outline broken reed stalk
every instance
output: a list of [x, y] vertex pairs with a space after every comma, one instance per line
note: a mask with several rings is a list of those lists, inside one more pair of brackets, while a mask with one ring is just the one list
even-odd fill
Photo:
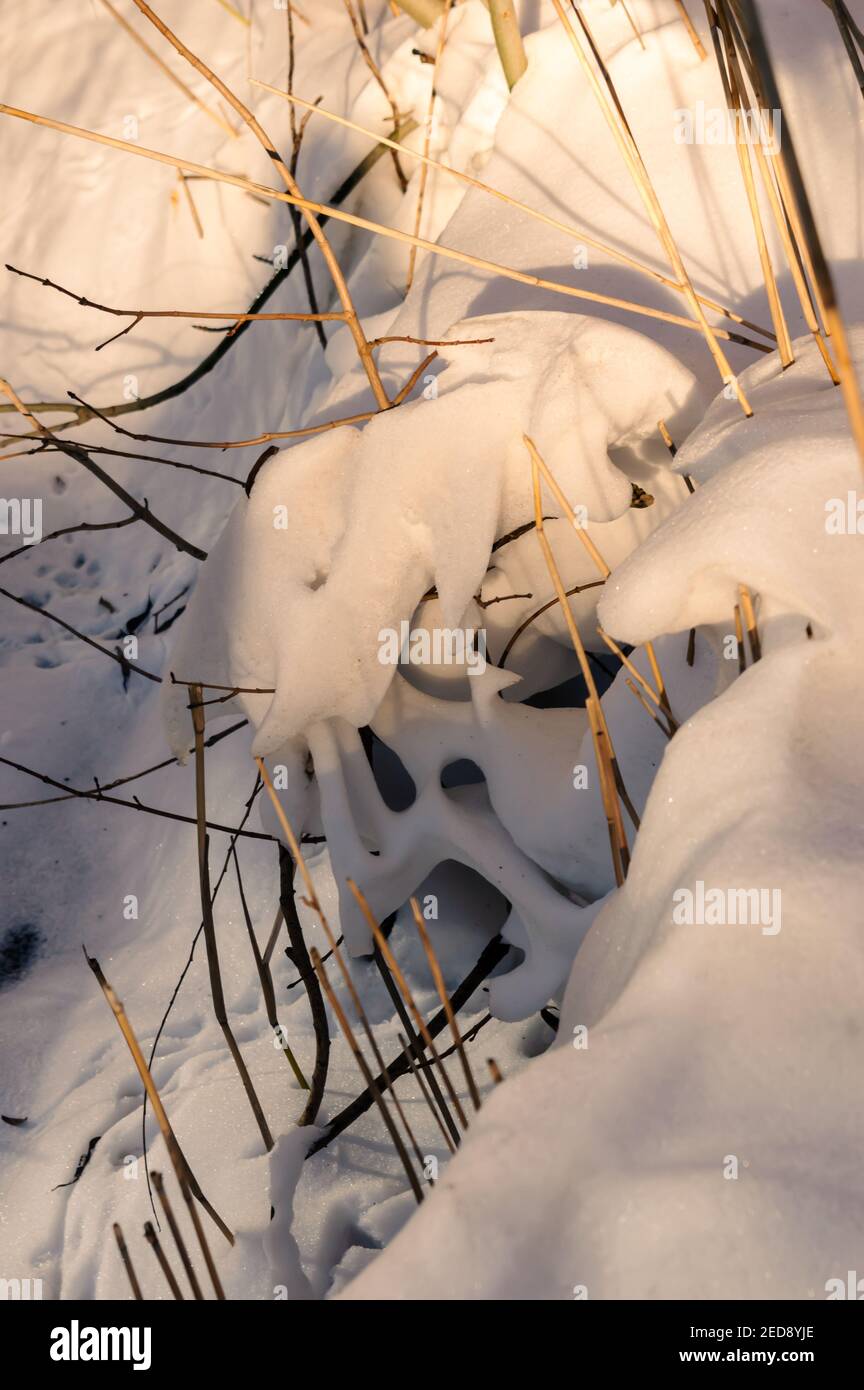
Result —
[[[698, 332], [703, 332], [699, 321], [642, 304], [575, 287], [526, 273], [370, 220], [343, 210], [273, 189], [240, 176], [225, 173], [123, 140], [103, 135], [0, 103], [0, 114], [4, 114], [90, 141], [102, 144], [231, 185], [257, 192], [264, 197], [298, 207], [308, 214], [315, 214], [417, 247], [430, 253], [516, 282], [592, 303], [599, 303]], [[770, 352], [771, 348], [724, 329], [711, 329], [713, 337], [738, 342], [759, 351]], [[265, 442], [269, 439], [289, 436], [271, 434], [247, 443]], [[736, 380], [730, 373], [729, 381]]]
[[152, 1223], [148, 1220], [144, 1225], [144, 1234], [154, 1253], [175, 1300], [184, 1302], [184, 1297], [167, 1259]]
[[195, 1300], [203, 1300], [203, 1296], [182, 1235], [178, 1225], [164, 1185], [161, 1173], [154, 1170], [151, 1174], [152, 1181], [174, 1241], [182, 1264], [190, 1284]]
[[[608, 579], [611, 573], [611, 569], [588, 534], [586, 527], [580, 524], [568, 499], [532, 441], [526, 435], [525, 440], [533, 461], [535, 458], [538, 467], [581, 542], [598, 569], [604, 581]], [[654, 675], [660, 697], [660, 702], [670, 715], [668, 696], [654, 649], [653, 643], [649, 641], [645, 645], [645, 650]]]
[[739, 590], [741, 601], [741, 607], [746, 625], [752, 660], [755, 664], [761, 657], [761, 647], [753, 603], [749, 588], [741, 583]]
[[744, 673], [746, 669], [746, 656], [745, 651], [743, 629], [740, 605], [734, 604], [734, 618], [739, 670], [739, 675]]
[[535, 530], [571, 639], [588, 693], [585, 706], [591, 729], [616, 881], [619, 887], [623, 884], [629, 862], [629, 851], [620, 812], [614, 776], [608, 762], [611, 755], [611, 745], [592, 672], [578, 628], [569, 605], [557, 565], [545, 532], [542, 511], [539, 454], [529, 436], [523, 436], [531, 461], [535, 516]]
[[773, 266], [762, 220], [747, 140], [742, 129], [745, 116], [744, 94], [740, 85], [734, 46], [729, 28], [722, 13], [714, 10], [710, 0], [704, 0], [707, 15], [710, 26], [716, 61], [728, 109], [734, 118], [736, 150], [752, 223], [772, 320], [782, 365], [784, 369], [794, 361], [789, 332], [779, 295]]
[[348, 1020], [336, 996], [328, 977], [326, 969], [316, 948], [312, 947], [310, 951], [312, 962], [328, 1000], [354, 1056], [366, 1084], [372, 1091], [374, 1098], [403, 1166], [413, 1193], [419, 1205], [424, 1199], [422, 1188], [388, 1108], [364, 1057]]
[[707, 55], [703, 44], [686, 8], [684, 0], [674, 0], [674, 2], [700, 60], [704, 60]]
[[[259, 949], [257, 939], [246, 900], [235, 841], [229, 851], [233, 855], [241, 906], [261, 988], [268, 1022], [301, 1088], [308, 1091], [310, 1087], [288, 1042], [282, 1026], [278, 1021], [273, 980], [269, 965], [269, 942], [267, 959], [262, 955]], [[282, 919], [281, 909], [277, 916], [276, 928], [270, 939], [275, 942], [275, 936]]]
[[[379, 135], [365, 126], [258, 79], [252, 78], [252, 85], [261, 87], [312, 114], [319, 115], [339, 125], [361, 134], [372, 140], [420, 161], [426, 167], [437, 169], [489, 195], [527, 215], [593, 248], [682, 295], [684, 291], [678, 283], [636, 259], [596, 239], [582, 229], [551, 216], [520, 201], [465, 172], [429, 155], [425, 145], [422, 153], [396, 141]], [[773, 341], [774, 334], [727, 307], [701, 294], [696, 295], [702, 305], [747, 328]], [[419, 235], [419, 225], [414, 225], [415, 238]], [[750, 347], [761, 346], [742, 339]]]
[[109, 0], [101, 0], [102, 5], [133, 40], [148, 56], [183, 94], [191, 102], [233, 138], [237, 138], [238, 133], [227, 120], [200, 99], [168, 66], [143, 37], [128, 22]]
[[193, 1196], [204, 1208], [230, 1244], [234, 1244], [234, 1235], [203, 1194], [175, 1136], [147, 1064], [122, 1004], [104, 975], [97, 960], [89, 956], [84, 948], [85, 959], [96, 978], [126, 1042], [150, 1101], [178, 1180], [190, 1205]]
[[[430, 162], [429, 154], [440, 70], [447, 33], [449, 18], [453, 0], [445, 0], [445, 6], [438, 38], [430, 88], [430, 94], [424, 131], [423, 151], [413, 229], [414, 235], [419, 237]], [[406, 294], [410, 290], [416, 266], [417, 246], [412, 244], [409, 251], [409, 263], [406, 281]]]
[[[299, 199], [300, 191], [295, 179], [277, 151], [274, 143], [248, 108], [222, 80], [169, 29], [144, 0], [132, 0], [138, 9], [191, 65], [208, 80], [240, 117], [259, 142], [279, 174], [289, 194]], [[303, 207], [308, 224], [323, 256], [346, 317], [346, 323], [353, 337], [357, 351], [379, 409], [386, 409], [390, 403], [354, 305], [347, 283], [327, 237], [313, 213]]]
[[627, 687], [634, 695], [642, 706], [668, 739], [673, 736], [673, 731], [662, 722], [658, 715], [645, 698], [641, 690], [632, 680], [625, 678], [625, 683]]
[[209, 877], [209, 838], [206, 827], [206, 802], [203, 693], [200, 683], [189, 686], [189, 703], [194, 731], [197, 838], [201, 908], [211, 990], [214, 1012], [237, 1069], [265, 1147], [268, 1152], [274, 1147], [274, 1141], [257, 1094], [229, 1023], [222, 983]]
[[449, 1133], [433, 1100], [422, 1074], [423, 1070], [414, 1056], [414, 1048], [405, 1035], [397, 1031], [397, 1037], [403, 1049], [403, 1054], [407, 1059], [410, 1071], [417, 1082], [422, 1095], [435, 1119], [440, 1131], [451, 1154], [456, 1152], [456, 1147]]
[[187, 177], [183, 172], [178, 170], [178, 180], [199, 238], [204, 239], [204, 230], [189, 184]]
[[[672, 731], [676, 732], [679, 726], [668, 709], [668, 701], [664, 701], [661, 694], [651, 686], [638, 670], [635, 665], [619, 646], [599, 625], [596, 631], [605, 644], [634, 678], [657, 707], [663, 710], [669, 720]], [[654, 671], [654, 677], [656, 682], [658, 672]]]
[[644, 164], [608, 72], [601, 60], [583, 15], [574, 4], [573, 11], [597, 60], [608, 94], [604, 90], [572, 25], [564, 11], [562, 0], [551, 0], [581, 65], [610, 130], [624, 159], [651, 222], [665, 251], [690, 308], [705, 339], [724, 385], [732, 384], [742, 410], [747, 418], [753, 414], [750, 404], [719, 344], [717, 333], [709, 324], [698, 300], [653, 185]]
[[479, 1092], [472, 1072], [459, 1028], [450, 1003], [440, 965], [425, 926], [417, 899], [411, 896], [410, 905], [414, 919], [441, 1003], [445, 1010], [453, 1039], [459, 1056], [466, 1084], [475, 1112], [480, 1110], [481, 1104]]
[[467, 1117], [434, 1042], [425, 1020], [415, 1001], [413, 994], [381, 928], [375, 917], [365, 896], [353, 879], [349, 878], [347, 883], [369, 926], [377, 946], [395, 979], [433, 1061], [444, 1084], [450, 1102], [463, 1129], [468, 1125]]
[[143, 1296], [120, 1224], [115, 1222], [112, 1228], [115, 1239], [132, 1291], [135, 1300], [143, 1301]]
[[[350, 21], [358, 48], [367, 67], [390, 107], [394, 128], [398, 128], [400, 118], [398, 108], [388, 88], [381, 71], [374, 59], [365, 40], [363, 28], [353, 6], [352, 0], [342, 0]], [[396, 152], [391, 150], [392, 160], [400, 190], [404, 194], [407, 189], [407, 180]]]

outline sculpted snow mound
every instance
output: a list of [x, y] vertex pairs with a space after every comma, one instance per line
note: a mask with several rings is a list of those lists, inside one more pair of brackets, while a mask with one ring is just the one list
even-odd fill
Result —
[[[841, 403], [809, 341], [800, 341], [787, 373], [767, 359], [743, 377], [756, 414], [748, 423], [720, 399], [680, 454], [679, 467], [705, 483], [615, 574], [599, 611], [608, 628], [632, 642], [703, 624], [721, 652], [741, 581], [755, 592], [763, 656], [736, 680], [737, 660], [727, 661], [729, 689], [683, 724], [671, 743], [650, 793], [628, 878], [597, 912], [572, 969], [556, 1047], [494, 1093], [432, 1197], [393, 1244], [341, 1295], [348, 1298], [537, 1298], [820, 1298], [859, 1264], [864, 1230], [864, 1189], [859, 1158], [864, 1132], [855, 1096], [864, 1056], [859, 1014], [864, 975], [860, 912], [864, 738], [856, 654], [860, 641], [860, 536], [841, 532], [835, 501], [860, 490], [860, 471]], [[717, 893], [751, 903], [750, 915], [679, 910]], [[818, 421], [819, 448], [803, 416]], [[769, 919], [759, 915], [763, 894], [771, 904]], [[697, 641], [697, 667], [707, 649]]]
[[[638, 458], [656, 448], [656, 420], [662, 415], [683, 433], [693, 407], [693, 376], [672, 355], [631, 329], [560, 313], [534, 312], [479, 317], [455, 325], [448, 337], [492, 341], [440, 349], [445, 371], [427, 381], [423, 398], [374, 417], [362, 430], [346, 426], [281, 453], [262, 468], [248, 500], [239, 502], [204, 569], [171, 657], [170, 667], [178, 678], [273, 691], [272, 695], [239, 696], [238, 704], [256, 725], [255, 754], [272, 753], [322, 719], [340, 716], [356, 727], [369, 723], [387, 688], [395, 667], [382, 661], [380, 632], [410, 618], [429, 585], [436, 585], [445, 627], [457, 627], [484, 578], [493, 541], [533, 517], [530, 467], [523, 436], [530, 435], [567, 494], [592, 519], [607, 523], [625, 512], [631, 501], [631, 482], [609, 456]], [[188, 749], [188, 711], [182, 686], [167, 690], [166, 715], [172, 746], [179, 756]]]

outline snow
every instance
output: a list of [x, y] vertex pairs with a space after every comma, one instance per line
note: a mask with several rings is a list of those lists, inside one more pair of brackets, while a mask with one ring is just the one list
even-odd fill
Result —
[[[826, 525], [860, 491], [860, 470], [842, 403], [809, 336], [772, 227], [767, 234], [795, 347], [795, 365], [723, 342], [755, 411], [747, 421], [722, 384], [701, 335], [655, 318], [555, 293], [420, 250], [410, 291], [408, 246], [331, 221], [327, 228], [369, 337], [445, 340], [406, 403], [359, 423], [285, 443], [242, 490], [261, 445], [223, 450], [126, 441], [97, 419], [65, 435], [93, 446], [137, 449], [152, 460], [96, 455], [115, 478], [209, 557], [202, 566], [142, 525], [45, 541], [2, 568], [0, 583], [110, 648], [136, 635], [139, 664], [163, 676], [161, 692], [38, 615], [4, 600], [2, 756], [81, 790], [173, 762], [114, 792], [126, 807], [91, 798], [18, 808], [63, 792], [0, 764], [6, 902], [0, 942], [35, 940], [36, 953], [3, 988], [1, 1112], [27, 1123], [1, 1126], [0, 1277], [42, 1277], [46, 1298], [124, 1299], [130, 1292], [108, 1228], [121, 1222], [147, 1299], [169, 1296], [140, 1231], [150, 1212], [142, 1159], [141, 1092], [128, 1052], [79, 950], [99, 958], [148, 1054], [200, 926], [188, 689], [168, 676], [245, 689], [206, 711], [208, 737], [249, 721], [207, 752], [208, 818], [239, 827], [263, 755], [305, 854], [325, 913], [343, 934], [353, 976], [386, 1059], [398, 1055], [401, 1025], [371, 957], [370, 933], [345, 880], [356, 879], [380, 919], [396, 914], [390, 944], [427, 1018], [440, 1006], [406, 900], [416, 893], [451, 991], [498, 933], [514, 948], [459, 1013], [485, 1103], [452, 1160], [411, 1077], [397, 1091], [439, 1179], [418, 1211], [376, 1108], [307, 1158], [363, 1081], [331, 1015], [331, 1072], [315, 1129], [296, 1128], [305, 1099], [268, 1027], [225, 832], [210, 830], [216, 923], [229, 1016], [277, 1142], [266, 1155], [213, 1012], [201, 941], [162, 1031], [153, 1074], [192, 1169], [237, 1239], [210, 1238], [229, 1299], [823, 1297], [826, 1280], [855, 1268], [863, 1234], [859, 1168], [861, 757], [857, 536]], [[666, 276], [671, 271], [547, 0], [518, 4], [529, 69], [509, 94], [482, 2], [454, 6], [436, 86], [430, 154], [556, 221], [542, 221], [429, 168], [419, 232], [426, 239], [546, 280], [682, 314], [675, 291], [581, 242], [581, 230]], [[202, 238], [173, 169], [4, 117], [3, 260], [109, 306], [242, 311], [294, 239], [288, 210], [214, 181], [190, 181]], [[618, 5], [583, 4], [697, 290], [767, 327], [765, 291], [734, 149], [675, 143], [676, 110], [725, 105], [712, 58], [700, 64], [672, 3], [629, 0], [644, 51]], [[261, 181], [273, 177], [266, 154], [245, 128], [233, 137], [180, 92], [98, 3], [34, 0], [3, 15], [7, 103]], [[374, 409], [348, 329], [328, 323], [326, 353], [308, 324], [253, 323], [213, 370], [185, 392], [116, 423], [167, 439], [234, 440], [317, 425]], [[4, 271], [3, 371], [26, 402], [66, 402], [68, 389], [100, 407], [165, 390], [223, 339], [183, 318], [149, 319], [95, 354], [94, 347], [127, 323]], [[848, 323], [862, 321], [860, 96], [827, 7], [788, 0], [762, 5], [785, 107]], [[626, 883], [616, 888], [578, 665], [558, 605], [527, 622], [553, 593], [534, 531], [507, 538], [534, 517], [527, 435], [535, 444], [613, 572], [605, 587], [565, 518], [545, 525], [584, 645], [610, 663], [599, 622], [650, 680], [645, 643], [653, 641], [679, 728], [670, 743], [616, 674], [601, 696], [624, 781], [641, 822]], [[258, 4], [247, 28], [218, 5], [158, 0], [157, 13], [248, 102], [283, 153], [290, 145], [288, 104], [247, 79], [286, 84], [286, 13]], [[376, 132], [391, 130], [391, 108], [358, 52], [341, 0], [317, 0], [297, 27], [297, 94]], [[3, 497], [39, 497], [45, 530], [122, 518], [125, 509], [69, 456], [41, 452], [5, 463]], [[439, 33], [370, 0], [370, 47], [421, 151]], [[263, 946], [278, 906], [277, 816], [259, 795], [237, 843], [249, 912]], [[326, 201], [369, 151], [371, 140], [314, 114], [306, 125], [297, 178], [306, 195]], [[780, 891], [783, 926], [676, 924], [674, 894], [697, 887]], [[344, 204], [352, 213], [413, 232], [421, 166], [404, 155], [405, 195], [385, 154]], [[486, 665], [382, 661], [382, 632], [483, 629]], [[272, 959], [278, 1016], [306, 1074], [315, 1061], [311, 1015], [282, 936]], [[763, 658], [741, 675], [728, 643], [740, 583], [755, 595]], [[224, 116], [213, 91], [124, 0], [116, 5], [200, 99]], [[390, 340], [375, 352], [392, 397], [434, 347]], [[309, 307], [296, 271], [263, 307], [288, 313]], [[148, 1115], [147, 1158], [173, 1184], [164, 1145]], [[311, 255], [320, 307], [337, 307], [320, 256]], [[297, 899], [306, 940], [324, 951], [314, 911]], [[191, 463], [226, 475], [210, 479], [151, 460]], [[194, 822], [141, 814], [131, 797]], [[656, 428], [662, 418], [679, 448], [673, 463]], [[493, 1088], [482, 1064], [491, 1055], [506, 1079]], [[864, 329], [852, 328], [853, 351], [864, 373]], [[329, 977], [349, 1014], [348, 992], [334, 964]], [[96, 1135], [87, 1169], [67, 1184]], [[632, 507], [634, 483], [654, 499]]]

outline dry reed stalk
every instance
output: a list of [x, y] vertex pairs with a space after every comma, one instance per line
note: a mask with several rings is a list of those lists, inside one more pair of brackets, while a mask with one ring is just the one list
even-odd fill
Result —
[[109, 0], [100, 0], [102, 5], [133, 40], [163, 72], [168, 78], [184, 95], [191, 102], [233, 138], [237, 138], [238, 133], [223, 116], [208, 106], [174, 73], [142, 36], [128, 22]]
[[492, 1058], [488, 1058], [487, 1063], [493, 1083], [497, 1086], [501, 1084], [504, 1080], [503, 1075], [496, 1061]]
[[[301, 1088], [308, 1091], [310, 1087], [278, 1021], [274, 986], [269, 964], [269, 957], [261, 954], [245, 895], [235, 841], [230, 850], [234, 860], [241, 906], [258, 974], [268, 1022]], [[273, 944], [283, 917], [280, 908], [271, 940]]]
[[609, 93], [607, 97], [572, 24], [568, 20], [561, 0], [551, 0], [581, 65], [608, 125], [629, 170], [648, 214], [708, 346], [724, 385], [732, 384], [742, 410], [747, 417], [752, 415], [750, 404], [719, 344], [717, 332], [709, 325], [695, 292], [651, 181], [640, 155], [608, 72], [600, 59], [584, 17], [574, 5], [574, 13], [596, 57]]
[[[621, 662], [642, 688], [656, 706], [667, 714], [673, 733], [677, 730], [678, 726], [668, 709], [668, 701], [664, 701], [661, 695], [652, 687], [618, 645], [599, 625], [597, 629], [598, 634], [609, 649]], [[654, 677], [656, 682], [658, 673], [654, 671]]]
[[[808, 329], [813, 336], [833, 383], [840, 384], [840, 378], [824, 339], [823, 332], [827, 333], [827, 317], [811, 256], [793, 194], [781, 145], [774, 132], [773, 114], [769, 114], [772, 139], [767, 154], [758, 140], [754, 146], [760, 171], [778, 229], [783, 241], [786, 257]], [[733, 37], [736, 54], [742, 57], [757, 105], [762, 112], [768, 112], [767, 99], [760, 72], [745, 40], [739, 21], [740, 13], [724, 0], [715, 0]], [[812, 293], [805, 277], [805, 271], [812, 285]]]
[[479, 1092], [467, 1056], [460, 1031], [450, 1003], [440, 965], [425, 927], [417, 900], [413, 896], [410, 900], [411, 909], [441, 1003], [446, 1013], [448, 1022], [459, 1057], [466, 1083], [475, 1111], [479, 1111], [481, 1104]]
[[[453, 0], [445, 0], [445, 9], [442, 17], [431, 81], [430, 94], [424, 131], [423, 152], [413, 230], [415, 236], [419, 236], [429, 167], [429, 153], [437, 90], [444, 47], [446, 42], [448, 23]], [[409, 264], [406, 285], [406, 294], [410, 290], [416, 265], [417, 247], [412, 245], [409, 252]]]
[[184, 1269], [190, 1284], [195, 1300], [203, 1300], [203, 1296], [182, 1235], [178, 1225], [162, 1179], [161, 1173], [154, 1170], [151, 1174], [153, 1185], [160, 1202]]
[[189, 187], [187, 178], [182, 171], [177, 170], [178, 180], [199, 238], [204, 239], [204, 229], [190, 188]]
[[[778, 163], [789, 187], [788, 208], [793, 210], [801, 229], [800, 245], [824, 314], [826, 327], [832, 338], [842, 394], [861, 465], [864, 470], [864, 402], [853, 361], [844, 319], [837, 298], [833, 279], [822, 245], [811, 204], [797, 156], [788, 120], [784, 119], [785, 131], [782, 153]], [[744, 19], [747, 40], [769, 109], [783, 109], [758, 13], [752, 0], [739, 0], [739, 8]]]
[[753, 664], [761, 658], [761, 647], [753, 603], [749, 588], [741, 583], [739, 590], [741, 601], [741, 608], [746, 625]]
[[349, 878], [347, 882], [371, 930], [376, 944], [395, 979], [433, 1061], [444, 1084], [450, 1101], [463, 1128], [467, 1128], [467, 1118], [421, 1012], [416, 1004], [413, 994], [364, 895], [355, 882]]
[[[598, 569], [604, 581], [611, 575], [611, 569], [588, 534], [587, 530], [578, 520], [568, 499], [532, 441], [526, 437], [525, 441], [533, 460], [537, 465], [584, 547]], [[652, 642], [647, 642], [645, 648], [660, 694], [661, 705], [670, 713], [668, 697]]]
[[826, 0], [835, 20], [852, 67], [859, 89], [864, 97], [864, 72], [859, 55], [854, 43], [849, 23], [850, 15], [844, 4], [840, 5], [837, 0]]
[[710, 26], [716, 61], [729, 111], [735, 113], [735, 136], [736, 150], [754, 230], [755, 239], [782, 365], [784, 369], [794, 361], [790, 337], [779, 294], [758, 200], [748, 144], [741, 130], [745, 111], [744, 99], [732, 36], [721, 12], [714, 11], [711, 0], [704, 0], [706, 11]]
[[704, 46], [698, 33], [690, 17], [685, 5], [684, 0], [674, 0], [674, 2], [700, 60], [704, 60], [707, 55]]
[[227, 0], [217, 0], [223, 9], [244, 26], [249, 27], [251, 22], [246, 16]]
[[341, 1006], [329, 980], [325, 966], [316, 948], [312, 947], [310, 951], [312, 962], [328, 1000], [354, 1056], [367, 1087], [371, 1090], [409, 1181], [413, 1193], [419, 1205], [424, 1199], [422, 1188], [411, 1163], [403, 1142], [362, 1052], [345, 1013]]
[[492, 28], [498, 54], [507, 84], [511, 90], [527, 68], [527, 61], [515, 7], [514, 0], [485, 0], [490, 13]]
[[181, 1190], [187, 1209], [188, 1214], [196, 1234], [202, 1253], [217, 1299], [221, 1301], [225, 1301], [225, 1295], [205, 1233], [187, 1181], [181, 1179]]
[[416, 1080], [427, 1105], [436, 1121], [447, 1146], [452, 1154], [456, 1152], [456, 1146], [449, 1133], [433, 1100], [422, 1074], [423, 1068], [418, 1063], [414, 1055], [414, 1047], [401, 1032], [397, 1032], [397, 1037], [407, 1059], [409, 1069]]
[[[646, 47], [642, 34], [635, 22], [625, 0], [620, 0], [622, 9], [628, 21], [635, 38], [637, 39], [643, 51]], [[618, 0], [611, 0], [612, 4], [618, 3]]]
[[130, 1283], [134, 1299], [143, 1302], [143, 1297], [121, 1226], [115, 1222], [112, 1229], [124, 1267]]
[[[106, 136], [0, 103], [0, 114], [5, 114], [93, 142], [105, 145], [247, 190], [255, 191], [268, 198], [301, 208], [308, 214], [318, 214], [394, 240], [415, 245], [440, 257], [471, 266], [516, 282], [593, 303], [599, 303], [698, 332], [703, 331], [699, 322], [642, 304], [574, 287], [516, 270], [452, 248], [441, 245], [334, 207], [275, 190], [242, 177], [213, 170], [189, 160], [177, 158], [115, 137]], [[711, 331], [714, 337], [738, 342], [760, 351], [772, 350], [726, 330], [716, 328]], [[363, 339], [371, 355], [371, 346]], [[346, 317], [346, 324], [351, 325], [350, 317]], [[285, 437], [270, 435], [262, 438]]]
[[274, 1141], [257, 1094], [229, 1024], [222, 983], [210, 885], [206, 805], [203, 692], [200, 683], [189, 687], [189, 703], [194, 731], [197, 841], [202, 918], [212, 999], [216, 1018], [222, 1031], [244, 1088], [265, 1147], [268, 1152], [274, 1147]]
[[639, 688], [632, 680], [625, 678], [625, 683], [627, 687], [637, 699], [641, 705], [665, 735], [668, 740], [673, 736], [673, 731], [665, 725], [645, 698], [642, 692]]
[[151, 1222], [147, 1221], [144, 1225], [144, 1235], [152, 1249], [175, 1300], [184, 1302], [184, 1297], [163, 1250], [155, 1230]]
[[661, 419], [658, 422], [657, 427], [662, 439], [672, 458], [674, 459], [677, 453], [677, 447], [674, 443], [665, 421]]
[[[367, 67], [390, 107], [394, 128], [398, 128], [400, 121], [400, 113], [383, 77], [381, 70], [375, 61], [365, 41], [364, 30], [354, 10], [352, 0], [342, 0], [350, 21], [358, 48]], [[407, 180], [396, 152], [391, 152], [394, 168], [402, 194], [407, 190]]]
[[362, 1027], [379, 1069], [385, 1080], [386, 1089], [390, 1092], [398, 1117], [407, 1135], [421, 1169], [423, 1165], [423, 1158], [412, 1129], [395, 1089], [382, 1054], [379, 1048], [372, 1028], [348, 966], [340, 949], [338, 942], [326, 916], [321, 909], [317, 895], [313, 895], [313, 904], [327, 938], [331, 953], [336, 960], [352, 1001], [358, 1020]]
[[85, 948], [85, 959], [96, 977], [105, 998], [114, 1015], [131, 1054], [151, 1104], [177, 1177], [190, 1205], [193, 1196], [204, 1208], [230, 1244], [234, 1245], [234, 1236], [225, 1223], [205, 1197], [180, 1147], [169, 1121], [157, 1089], [124, 1008], [95, 958], [89, 957]]
[[[290, 194], [299, 199], [300, 191], [295, 179], [277, 151], [273, 142], [252, 113], [227, 85], [171, 31], [144, 0], [132, 0], [139, 10], [187, 61], [209, 81], [253, 133], [278, 172]], [[308, 225], [321, 251], [346, 316], [346, 323], [354, 339], [356, 348], [378, 406], [383, 409], [390, 404], [359, 319], [345, 278], [326, 235], [315, 217], [304, 207]]]
[[[313, 114], [319, 115], [342, 127], [350, 129], [419, 161], [426, 167], [437, 169], [543, 223], [565, 234], [570, 238], [590, 246], [679, 294], [684, 294], [682, 287], [675, 281], [625, 253], [605, 244], [579, 228], [532, 207], [465, 172], [429, 155], [426, 146], [422, 152], [414, 150], [392, 139], [378, 135], [372, 130], [317, 104], [309, 103], [292, 92], [287, 92], [253, 77], [252, 83]], [[702, 305], [747, 328], [773, 341], [773, 333], [705, 295], [697, 294], [697, 298]], [[415, 225], [415, 236], [419, 234], [419, 227]], [[747, 346], [757, 346], [744, 339]]]
[[746, 659], [744, 643], [743, 629], [740, 606], [737, 603], [734, 607], [734, 617], [738, 659], [739, 675], [744, 673], [746, 669]]
[[589, 695], [586, 704], [594, 745], [596, 760], [609, 833], [614, 868], [619, 886], [623, 881], [629, 854], [618, 802], [614, 773], [606, 765], [612, 751], [593, 675], [578, 628], [569, 605], [562, 581], [548, 539], [545, 534], [541, 500], [539, 454], [529, 437], [523, 436], [531, 459], [535, 517], [535, 530], [571, 639]]

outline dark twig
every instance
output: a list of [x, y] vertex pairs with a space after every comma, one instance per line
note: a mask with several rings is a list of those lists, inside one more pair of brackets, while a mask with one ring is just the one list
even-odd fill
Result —
[[307, 993], [312, 1016], [316, 1047], [310, 1094], [303, 1112], [298, 1121], [301, 1126], [314, 1123], [323, 1098], [329, 1064], [330, 1047], [331, 1043], [327, 1018], [320, 983], [311, 961], [297, 912], [294, 887], [295, 865], [293, 857], [284, 846], [279, 843], [280, 901], [290, 944], [286, 954], [299, 973]]
[[274, 1141], [253, 1083], [229, 1023], [222, 983], [209, 874], [209, 839], [206, 828], [206, 795], [204, 737], [205, 719], [201, 706], [201, 686], [192, 686], [189, 703], [195, 737], [196, 809], [200, 895], [212, 999], [215, 1014], [245, 1090], [265, 1147], [268, 1152], [273, 1148]]
[[[130, 516], [119, 520], [100, 523], [82, 523], [57, 530], [42, 537], [39, 544], [43, 544], [68, 534], [116, 529], [120, 529], [129, 525], [137, 523], [138, 517]], [[0, 558], [0, 564], [33, 549], [32, 545], [22, 545], [16, 549], [5, 553]]]
[[178, 551], [189, 554], [200, 561], [207, 559], [207, 553], [186, 540], [152, 513], [146, 503], [142, 505], [94, 460], [80, 444], [62, 441], [46, 426], [42, 424], [24, 404], [7, 381], [0, 377], [0, 388], [23, 417], [28, 420], [43, 439], [49, 440], [62, 452], [80, 464], [123, 502], [138, 519], [143, 521], [165, 539], [169, 540]]

